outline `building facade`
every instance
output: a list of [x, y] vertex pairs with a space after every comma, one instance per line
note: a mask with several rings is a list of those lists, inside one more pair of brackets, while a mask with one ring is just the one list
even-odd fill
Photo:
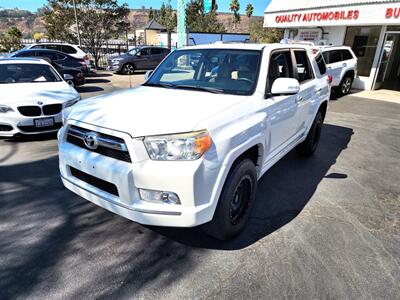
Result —
[[400, 0], [285, 0], [272, 0], [265, 11], [264, 20], [264, 27], [285, 29], [285, 38], [310, 41], [317, 45], [343, 45], [350, 46], [358, 57], [358, 76], [354, 83], [354, 88], [370, 90], [381, 88], [400, 91]]

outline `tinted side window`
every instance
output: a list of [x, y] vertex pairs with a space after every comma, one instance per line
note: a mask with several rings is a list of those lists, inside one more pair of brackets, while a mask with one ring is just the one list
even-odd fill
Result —
[[52, 52], [42, 51], [38, 51], [37, 54], [37, 56], [42, 57], [46, 57], [50, 59], [51, 60], [57, 60], [57, 54]]
[[62, 50], [61, 51], [68, 54], [76, 54], [77, 52], [77, 50], [71, 46], [67, 45], [62, 45], [61, 48]]
[[313, 72], [310, 64], [308, 56], [306, 52], [307, 51], [297, 50], [293, 52], [295, 52], [296, 66], [298, 75], [298, 79], [300, 83], [314, 78]]
[[328, 57], [329, 62], [328, 63], [330, 64], [338, 62], [340, 62], [342, 59], [340, 50], [333, 50], [328, 52], [328, 55], [329, 59]]
[[318, 54], [316, 58], [316, 60], [320, 74], [323, 75], [325, 74], [327, 70], [325, 62], [323, 56], [320, 54]]
[[44, 46], [42, 45], [36, 45], [31, 48], [32, 49], [44, 49]]
[[281, 51], [272, 53], [270, 60], [268, 72], [268, 92], [270, 92], [274, 81], [278, 78], [294, 78], [293, 71], [293, 66], [290, 51]]
[[154, 55], [160, 55], [162, 52], [163, 51], [159, 48], [151, 48], [151, 54]]
[[341, 50], [343, 60], [349, 60], [353, 59], [353, 56], [349, 50]]
[[162, 49], [164, 55], [166, 55], [170, 53], [170, 50], [168, 49]]
[[46, 49], [61, 51], [61, 47], [60, 45], [56, 45], [48, 44], [49, 45], [45, 45]]
[[16, 55], [14, 56], [19, 57], [34, 57], [35, 55], [34, 51], [27, 51], [29, 52], [25, 52], [19, 53]]
[[142, 56], [146, 56], [150, 55], [150, 48], [144, 48], [146, 49], [142, 49], [140, 52], [141, 57]]

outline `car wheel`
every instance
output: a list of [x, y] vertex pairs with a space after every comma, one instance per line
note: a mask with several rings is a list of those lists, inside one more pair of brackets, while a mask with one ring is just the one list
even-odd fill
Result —
[[127, 75], [131, 75], [134, 74], [135, 69], [134, 65], [133, 65], [129, 63], [127, 64], [125, 64], [122, 69], [122, 73]]
[[352, 86], [353, 80], [354, 79], [350, 76], [346, 75], [341, 82], [339, 86], [339, 92], [341, 96], [345, 96], [345, 95], [349, 94], [350, 91]]
[[296, 147], [296, 152], [301, 156], [310, 156], [315, 152], [317, 148], [319, 143], [322, 130], [323, 122], [323, 117], [321, 113], [322, 112], [318, 112], [315, 118], [305, 141], [300, 144]]
[[249, 159], [244, 159], [235, 165], [229, 174], [222, 190], [212, 221], [203, 225], [202, 228], [205, 233], [219, 240], [227, 240], [236, 236], [242, 231], [246, 224], [250, 214], [255, 198], [257, 186], [257, 175], [254, 163]]

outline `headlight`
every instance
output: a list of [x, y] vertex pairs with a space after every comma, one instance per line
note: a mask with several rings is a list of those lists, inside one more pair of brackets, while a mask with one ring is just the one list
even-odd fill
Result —
[[144, 143], [151, 160], [171, 161], [182, 160], [195, 160], [199, 158], [211, 147], [212, 143], [211, 137], [206, 130], [196, 132], [161, 136], [144, 137]]
[[113, 62], [118, 62], [124, 59], [122, 58], [117, 58], [110, 60]]
[[70, 113], [71, 113], [72, 107], [68, 107], [70, 108], [66, 108], [62, 110], [62, 123], [65, 124], [66, 124], [68, 118]]
[[72, 106], [78, 102], [81, 98], [79, 95], [77, 98], [67, 101], [64, 105], [64, 109]]
[[0, 105], [0, 113], [5, 113], [14, 111], [11, 107], [4, 105]]

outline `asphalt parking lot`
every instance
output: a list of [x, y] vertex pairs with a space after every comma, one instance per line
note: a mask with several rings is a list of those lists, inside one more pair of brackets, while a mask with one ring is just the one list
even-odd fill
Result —
[[[79, 299], [152, 298], [156, 299], [215, 298], [240, 299], [251, 298], [274, 299], [286, 298], [325, 299], [399, 299], [400, 288], [400, 104], [370, 100], [350, 96], [331, 101], [319, 148], [314, 157], [300, 160], [292, 151], [261, 179], [256, 204], [247, 228], [239, 237], [229, 242], [217, 242], [207, 237], [198, 229], [176, 229], [145, 227], [108, 212], [82, 199], [63, 188], [58, 173], [57, 145], [55, 135], [0, 141], [0, 299]], [[100, 74], [80, 90], [83, 98], [129, 86], [128, 77], [122, 78]], [[144, 79], [141, 73], [131, 77], [136, 84]]]

